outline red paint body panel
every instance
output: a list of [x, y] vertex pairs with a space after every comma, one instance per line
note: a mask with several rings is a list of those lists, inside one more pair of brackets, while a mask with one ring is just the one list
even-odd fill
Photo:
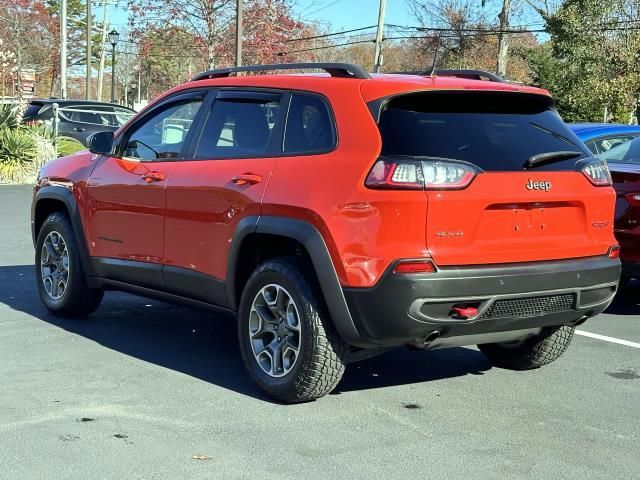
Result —
[[640, 194], [640, 165], [627, 165], [611, 164], [611, 172], [617, 196], [615, 214], [615, 235], [621, 247], [620, 258], [623, 262], [640, 262], [640, 206], [632, 205], [625, 199], [625, 195], [636, 193]]
[[[233, 234], [239, 220], [246, 216], [256, 216], [261, 214], [261, 202], [276, 160], [272, 158], [252, 159], [204, 160], [177, 162], [166, 188], [167, 203], [165, 241], [165, 256], [167, 265], [186, 268], [221, 279], [226, 279], [227, 259]], [[231, 178], [249, 173], [262, 178], [258, 183], [239, 185], [233, 182]]]
[[[467, 189], [456, 191], [430, 191], [427, 221], [427, 245], [437, 265], [469, 265], [537, 261], [605, 255], [609, 246], [615, 243], [612, 223], [615, 193], [611, 187], [594, 187], [581, 172], [493, 172], [479, 174]], [[552, 182], [550, 191], [527, 190], [525, 186], [529, 179]]]
[[[157, 263], [164, 263], [164, 232], [166, 199], [165, 188], [166, 182], [175, 166], [175, 162], [145, 162], [107, 157], [101, 157], [97, 161], [89, 179], [87, 188], [88, 200], [85, 212], [85, 229], [90, 255], [98, 257], [106, 257]], [[147, 183], [143, 177], [151, 173], [160, 173], [164, 180]]]

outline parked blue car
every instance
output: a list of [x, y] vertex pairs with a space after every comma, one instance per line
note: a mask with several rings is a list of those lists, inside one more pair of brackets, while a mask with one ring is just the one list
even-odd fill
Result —
[[574, 123], [568, 125], [573, 131], [586, 145], [595, 155], [601, 154], [616, 146], [623, 144], [637, 137], [640, 137], [640, 125], [611, 124], [605, 123]]

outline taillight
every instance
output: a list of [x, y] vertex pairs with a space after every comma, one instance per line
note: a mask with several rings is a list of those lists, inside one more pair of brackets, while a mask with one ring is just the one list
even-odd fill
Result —
[[612, 178], [606, 162], [602, 160], [593, 160], [582, 167], [581, 171], [594, 186], [608, 186], [612, 185]]
[[629, 193], [624, 195], [624, 197], [630, 205], [635, 206], [640, 206], [640, 193]]
[[399, 274], [433, 273], [437, 271], [432, 261], [427, 259], [428, 260], [404, 260], [397, 263], [394, 269], [394, 273]]
[[376, 162], [366, 178], [365, 185], [370, 188], [379, 189], [441, 190], [446, 189], [461, 189], [466, 188], [481, 170], [473, 165], [463, 162], [436, 160], [419, 160], [394, 157], [381, 157]]
[[608, 253], [608, 257], [612, 259], [615, 259], [619, 258], [620, 254], [620, 246], [618, 245], [613, 245], [609, 248]]

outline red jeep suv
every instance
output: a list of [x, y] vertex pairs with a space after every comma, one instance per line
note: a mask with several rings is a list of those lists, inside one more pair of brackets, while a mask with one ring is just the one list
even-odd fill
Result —
[[[559, 118], [548, 92], [541, 89], [459, 76], [452, 70], [440, 75], [372, 75], [352, 64], [320, 63], [253, 66], [209, 71], [161, 96], [114, 134], [101, 131], [90, 136], [90, 150], [48, 163], [40, 172], [31, 209], [38, 291], [47, 309], [62, 316], [87, 316], [99, 306], [104, 290], [123, 290], [150, 297], [236, 313], [241, 354], [252, 378], [267, 394], [286, 402], [308, 401], [329, 393], [340, 380], [346, 364], [401, 345], [430, 349], [477, 344], [494, 365], [516, 369], [536, 368], [557, 359], [569, 345], [575, 326], [606, 309], [617, 289], [621, 266], [612, 226], [615, 198], [607, 165], [593, 156]], [[239, 72], [320, 69], [322, 74], [233, 75]]]

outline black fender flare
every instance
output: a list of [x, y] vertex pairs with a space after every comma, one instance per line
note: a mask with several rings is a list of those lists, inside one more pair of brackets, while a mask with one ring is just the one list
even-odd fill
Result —
[[252, 216], [244, 218], [239, 222], [233, 235], [228, 259], [227, 272], [227, 295], [229, 306], [237, 312], [238, 306], [236, 300], [236, 268], [238, 257], [244, 238], [253, 233], [277, 235], [293, 239], [303, 245], [309, 254], [327, 307], [337, 331], [344, 341], [355, 346], [364, 346], [368, 345], [358, 332], [351, 315], [334, 265], [327, 246], [321, 233], [311, 224], [305, 221], [291, 218], [275, 216]]
[[94, 272], [85, 237], [80, 209], [78, 207], [77, 202], [71, 190], [65, 186], [59, 185], [45, 185], [38, 190], [33, 199], [31, 210], [31, 225], [33, 242], [35, 247], [37, 240], [38, 233], [35, 228], [35, 221], [39, 203], [44, 200], [55, 200], [64, 204], [66, 208], [74, 233], [75, 239], [85, 276], [90, 277], [94, 277]]

